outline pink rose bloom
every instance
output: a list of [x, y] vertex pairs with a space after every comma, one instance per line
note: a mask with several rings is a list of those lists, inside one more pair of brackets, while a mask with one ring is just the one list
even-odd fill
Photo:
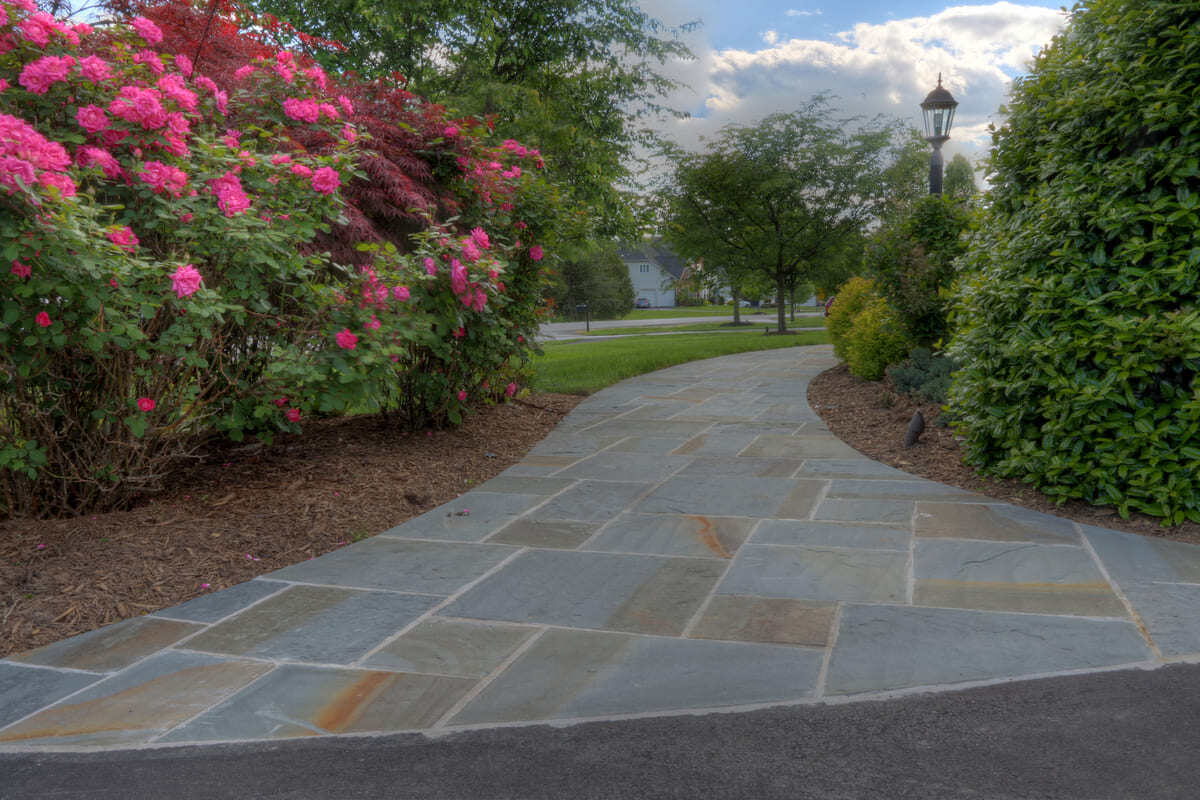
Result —
[[79, 22], [73, 25], [71, 29], [79, 36], [82, 37], [87, 36], [92, 34], [94, 29], [86, 23]]
[[161, 94], [158, 90], [127, 85], [120, 88], [118, 95], [109, 105], [107, 110], [111, 114], [126, 121], [140, 123], [145, 129], [155, 129], [163, 127], [167, 121], [167, 113], [161, 103]]
[[209, 77], [202, 75], [197, 75], [194, 80], [197, 85], [215, 95], [219, 90], [216, 84]]
[[251, 64], [247, 64], [237, 69], [234, 73], [234, 79], [238, 81], [243, 80], [252, 74], [253, 74], [256, 68]]
[[180, 107], [187, 111], [195, 111], [198, 103], [197, 95], [187, 88], [184, 78], [179, 75], [171, 74], [161, 77], [156, 84], [159, 90], [168, 98], [175, 101]]
[[487, 301], [486, 294], [480, 289], [476, 289], [471, 306], [475, 311], [480, 312], [485, 308]]
[[155, 23], [141, 16], [130, 20], [130, 26], [137, 32], [139, 36], [149, 44], [156, 44], [162, 41], [163, 37], [162, 32]]
[[529, 253], [532, 260], [536, 262], [542, 260], [544, 253], [540, 245], [533, 245], [530, 249]]
[[181, 136], [185, 136], [190, 133], [190, 121], [185, 114], [178, 112], [171, 112], [168, 116], [167, 123], [167, 127], [171, 132]]
[[54, 83], [67, 81], [71, 67], [75, 65], [75, 59], [70, 56], [45, 56], [25, 65], [17, 81], [30, 92], [36, 94], [45, 94]]
[[111, 78], [111, 72], [109, 64], [101, 58], [92, 54], [81, 59], [79, 63], [81, 77], [92, 82], [97, 83]]
[[340, 185], [340, 177], [337, 171], [330, 167], [321, 167], [314, 172], [311, 179], [312, 188], [319, 193], [328, 195], [334, 193]]
[[24, 20], [19, 27], [23, 38], [39, 47], [44, 47], [48, 44], [52, 31], [58, 26], [52, 17], [44, 12], [36, 12]]
[[336, 107], [328, 103], [320, 103], [318, 107], [319, 109], [319, 113], [330, 120], [335, 120], [339, 119], [340, 115]]
[[270, 162], [274, 165], [290, 164], [292, 160], [290, 156], [285, 154], [275, 154], [270, 158]]
[[42, 172], [38, 177], [39, 183], [44, 187], [54, 187], [58, 190], [60, 197], [64, 199], [75, 195], [78, 190], [72, 178], [65, 174], [48, 172]]
[[327, 76], [321, 67], [315, 65], [303, 70], [304, 74], [314, 81], [323, 92], [327, 90]]
[[456, 259], [452, 259], [451, 264], [452, 268], [451, 273], [451, 283], [453, 292], [458, 295], [464, 294], [467, 289], [467, 268]]
[[353, 106], [349, 98], [344, 95], [340, 95], [337, 99], [337, 102], [348, 116], [352, 116], [354, 112]]
[[0, 78], [0, 94], [9, 88], [9, 84], [6, 79]]
[[176, 67], [183, 75], [188, 76], [192, 75], [194, 68], [192, 60], [186, 55], [181, 53], [174, 56], [173, 60]]
[[311, 177], [313, 173], [312, 169], [302, 164], [294, 164], [290, 167], [290, 171], [294, 174], [303, 177]]
[[517, 386], [514, 382], [510, 382], [507, 386], [505, 392], [506, 396], [511, 398], [516, 392]]
[[155, 194], [166, 192], [178, 198], [187, 185], [187, 174], [180, 169], [157, 161], [150, 161], [145, 164], [144, 170], [136, 175], [144, 182], [150, 184]]
[[460, 390], [457, 395], [459, 402], [465, 402], [467, 398], [468, 394], [465, 390]]
[[228, 94], [223, 90], [217, 90], [214, 94], [215, 103], [217, 108], [220, 113], [225, 114], [228, 106]]
[[287, 64], [278, 63], [272, 66], [274, 70], [286, 83], [291, 84], [294, 79], [294, 70]]
[[47, 312], [43, 311], [38, 313], [35, 318], [37, 324], [42, 327], [48, 327], [53, 324]]
[[301, 417], [301, 412], [299, 408], [292, 407], [288, 409], [284, 416], [291, 422], [298, 422]]
[[131, 253], [135, 251], [139, 243], [138, 239], [131, 229], [127, 226], [111, 230], [108, 234], [109, 240], [121, 248]]
[[79, 108], [76, 114], [76, 120], [78, 124], [90, 133], [96, 133], [106, 129], [109, 125], [109, 119], [103, 108], [95, 105], [87, 105]]
[[480, 228], [476, 227], [471, 230], [470, 235], [477, 246], [485, 250], [490, 249], [490, 242], [488, 234]]
[[160, 146], [167, 152], [180, 158], [186, 158], [190, 152], [185, 142], [173, 133], [168, 132], [163, 135], [165, 143]]
[[251, 204], [250, 199], [245, 193], [238, 177], [234, 172], [227, 172], [220, 177], [209, 181], [209, 187], [218, 200], [218, 206], [227, 217], [232, 217], [248, 209]]
[[302, 100], [295, 98], [289, 98], [283, 101], [283, 108], [285, 115], [292, 119], [303, 122], [314, 123], [319, 120], [320, 108], [318, 102], [310, 98]]
[[408, 288], [403, 286], [395, 286], [392, 291], [394, 298], [400, 301], [406, 301], [410, 299], [410, 292]]
[[479, 250], [471, 239], [466, 239], [462, 242], [461, 249], [462, 258], [469, 262], [473, 262], [479, 259], [481, 255]]
[[28, 265], [14, 259], [12, 263], [11, 273], [16, 276], [22, 278], [30, 277], [31, 273], [31, 267]]
[[377, 317], [373, 315], [370, 320], [364, 323], [364, 328], [368, 330], [378, 330], [381, 326], [381, 321]]
[[424, 260], [424, 266], [427, 274], [431, 276], [436, 275], [437, 271], [437, 267], [435, 261], [430, 257], [426, 257]]
[[466, 335], [465, 327], [460, 326], [452, 333], [453, 337], [457, 339], [464, 338]]
[[147, 412], [154, 410], [156, 406], [156, 402], [152, 398], [146, 397], [142, 397], [137, 399], [137, 405], [140, 411]]
[[347, 328], [345, 328], [337, 334], [335, 338], [338, 346], [344, 349], [351, 350], [355, 349], [358, 339], [358, 337]]
[[134, 55], [133, 60], [136, 63], [140, 63], [144, 64], [156, 74], [161, 75], [165, 72], [165, 68], [159, 55], [153, 50], [146, 49]]
[[286, 396], [282, 396], [273, 401], [276, 406], [281, 408], [289, 403], [289, 398]]
[[199, 288], [203, 278], [191, 263], [179, 267], [172, 275], [172, 289], [176, 292], [178, 299], [194, 294]]
[[357, 138], [357, 134], [354, 128], [349, 125], [344, 125], [342, 129], [342, 138], [349, 143], [354, 143]]
[[452, 138], [458, 136], [459, 130], [455, 125], [449, 125], [445, 127], [443, 132], [444, 136], [448, 138]]

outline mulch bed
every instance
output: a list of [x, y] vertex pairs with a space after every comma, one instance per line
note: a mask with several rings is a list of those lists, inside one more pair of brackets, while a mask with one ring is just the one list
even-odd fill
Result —
[[307, 425], [303, 435], [283, 437], [270, 447], [230, 447], [216, 451], [180, 474], [163, 492], [132, 510], [69, 519], [0, 521], [0, 657], [34, 648], [120, 620], [155, 611], [324, 553], [392, 527], [450, 500], [516, 463], [583, 398], [577, 396], [546, 394], [481, 410], [457, 430], [406, 433], [384, 426], [377, 418], [363, 417], [318, 421]]
[[[837, 436], [865, 455], [907, 472], [1028, 508], [1088, 524], [1150, 536], [1200, 544], [1200, 524], [1189, 522], [1165, 528], [1158, 519], [1140, 513], [1123, 520], [1112, 506], [1092, 506], [1082, 501], [1069, 501], [1061, 505], [1019, 480], [984, 477], [962, 462], [960, 446], [951, 428], [938, 426], [935, 421], [942, 411], [936, 404], [921, 404], [895, 391], [887, 380], [876, 382], [865, 381], [851, 375], [844, 364], [818, 375], [809, 385], [808, 399], [811, 406]], [[918, 407], [926, 419], [926, 430], [912, 448], [904, 448], [903, 443], [909, 422]]]

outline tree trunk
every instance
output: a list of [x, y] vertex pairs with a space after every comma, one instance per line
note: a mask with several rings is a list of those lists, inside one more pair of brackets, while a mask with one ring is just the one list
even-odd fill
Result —
[[786, 295], [784, 285], [784, 279], [782, 275], [777, 278], [776, 284], [777, 292], [776, 299], [778, 332], [782, 334], [787, 331], [786, 309]]
[[741, 324], [740, 315], [740, 291], [735, 287], [731, 285], [731, 292], [733, 304], [733, 324], [736, 326]]

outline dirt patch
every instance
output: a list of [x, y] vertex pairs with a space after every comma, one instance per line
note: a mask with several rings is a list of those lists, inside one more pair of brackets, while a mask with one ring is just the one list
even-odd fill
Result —
[[[951, 428], [937, 425], [940, 407], [934, 404], [921, 404], [893, 390], [887, 381], [871, 382], [852, 376], [844, 364], [818, 375], [809, 385], [808, 402], [834, 434], [859, 451], [881, 462], [916, 475], [982, 494], [1028, 508], [1088, 524], [1150, 536], [1200, 544], [1200, 524], [1188, 522], [1165, 528], [1157, 518], [1133, 513], [1128, 520], [1122, 519], [1113, 507], [1092, 505], [1079, 501], [1069, 501], [1061, 505], [1019, 480], [984, 477], [962, 462], [961, 448]], [[909, 422], [918, 407], [926, 419], [926, 430], [912, 448], [904, 448], [903, 443]]]
[[176, 477], [160, 495], [133, 510], [60, 520], [9, 520], [0, 522], [0, 658], [121, 620], [155, 611], [327, 552], [392, 527], [450, 500], [516, 463], [583, 398], [577, 396], [545, 394], [479, 411], [458, 430], [401, 433], [370, 417], [318, 421], [307, 426], [304, 435], [285, 437], [269, 448], [223, 448]]

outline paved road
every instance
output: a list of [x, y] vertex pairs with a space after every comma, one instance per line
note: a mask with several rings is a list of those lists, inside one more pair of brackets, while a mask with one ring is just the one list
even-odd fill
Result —
[[562, 728], [543, 726], [471, 731], [434, 739], [413, 735], [111, 752], [0, 756], [0, 800], [126, 800], [130, 798], [171, 798], [175, 800], [324, 799], [499, 800], [694, 800], [698, 798], [776, 800], [1193, 800], [1200, 786], [1200, 666], [1191, 665], [1024, 682], [878, 702], [768, 709], [755, 712], [589, 723]]
[[[695, 316], [682, 318], [635, 320], [594, 320], [590, 323], [592, 331], [598, 331], [624, 327], [667, 326], [714, 322], [732, 322], [732, 316]], [[585, 322], [563, 322], [561, 323], [547, 323], [540, 326], [539, 334], [543, 341], [558, 341], [585, 338]], [[774, 312], [764, 314], [743, 313], [741, 317], [742, 321], [757, 324], [774, 324], [776, 319]], [[797, 312], [797, 316], [822, 316], [822, 311]]]

